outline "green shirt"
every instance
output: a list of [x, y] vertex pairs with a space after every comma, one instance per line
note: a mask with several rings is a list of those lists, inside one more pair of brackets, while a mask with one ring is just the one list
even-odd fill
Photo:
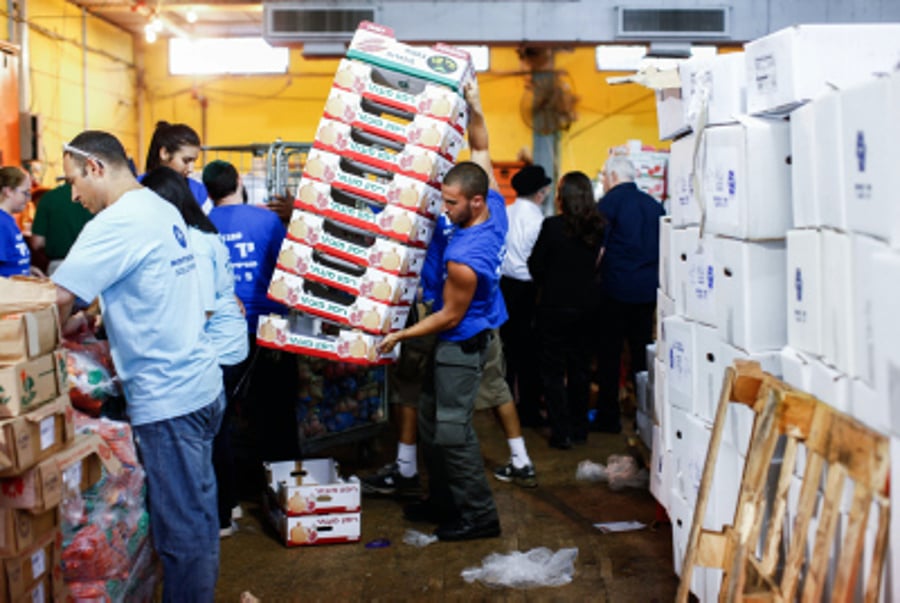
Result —
[[32, 227], [33, 234], [45, 237], [46, 241], [45, 253], [50, 260], [62, 259], [66, 256], [85, 224], [92, 218], [92, 214], [79, 203], [72, 200], [72, 192], [70, 184], [64, 184], [47, 192], [40, 198]]

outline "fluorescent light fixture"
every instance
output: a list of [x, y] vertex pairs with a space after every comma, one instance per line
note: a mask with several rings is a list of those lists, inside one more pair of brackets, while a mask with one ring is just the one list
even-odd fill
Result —
[[678, 43], [654, 43], [649, 46], [643, 45], [598, 45], [595, 49], [595, 64], [598, 71], [637, 71], [651, 64], [661, 70], [674, 68], [680, 61], [692, 57], [712, 57], [718, 53], [716, 46], [695, 46]]
[[289, 63], [289, 48], [273, 48], [261, 38], [209, 38], [193, 39], [171, 38], [169, 42], [169, 71], [171, 75], [251, 74], [287, 74]]

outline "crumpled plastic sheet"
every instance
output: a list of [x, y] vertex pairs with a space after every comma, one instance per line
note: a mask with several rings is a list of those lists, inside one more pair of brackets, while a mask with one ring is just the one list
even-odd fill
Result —
[[611, 490], [619, 490], [626, 487], [645, 488], [649, 483], [649, 472], [644, 468], [640, 468], [636, 460], [631, 455], [610, 455], [606, 465], [595, 463], [589, 460], [584, 460], [579, 463], [576, 472], [576, 480], [597, 482], [608, 481]]
[[425, 534], [416, 530], [411, 529], [407, 529], [403, 537], [403, 543], [421, 548], [433, 543], [438, 540], [437, 536]]
[[545, 547], [538, 547], [524, 553], [516, 551], [507, 554], [493, 553], [483, 560], [481, 567], [471, 567], [463, 570], [462, 577], [469, 583], [478, 580], [489, 586], [496, 587], [531, 588], [547, 586], [561, 586], [571, 582], [575, 571], [574, 564], [578, 554], [578, 548], [567, 548], [554, 552]]

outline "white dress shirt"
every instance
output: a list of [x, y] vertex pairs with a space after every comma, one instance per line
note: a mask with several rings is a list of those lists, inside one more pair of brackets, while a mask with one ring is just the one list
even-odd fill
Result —
[[532, 281], [527, 262], [540, 231], [544, 217], [542, 209], [536, 202], [518, 197], [513, 204], [507, 206], [507, 210], [509, 225], [506, 241], [507, 253], [501, 268], [503, 276], [523, 281]]

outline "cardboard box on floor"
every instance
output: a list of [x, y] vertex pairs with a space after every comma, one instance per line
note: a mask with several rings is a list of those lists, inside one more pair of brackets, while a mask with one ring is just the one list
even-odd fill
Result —
[[13, 557], [23, 552], [48, 534], [57, 530], [60, 524], [58, 508], [54, 508], [41, 513], [35, 514], [19, 509], [0, 508], [0, 557]]
[[7, 314], [0, 316], [0, 363], [7, 364], [17, 363], [38, 357], [51, 352], [59, 345], [60, 337], [60, 331], [57, 308], [55, 304], [33, 310]]
[[[62, 536], [58, 530], [52, 530], [19, 556], [3, 559], [1, 563], [3, 570], [0, 574], [0, 591], [6, 601], [41, 601], [50, 599], [29, 598], [25, 596], [38, 597], [43, 589], [45, 597], [55, 592], [56, 586], [62, 582], [61, 561], [61, 550]], [[49, 587], [50, 591], [45, 590]]]
[[104, 467], [111, 474], [118, 475], [122, 470], [121, 464], [107, 445], [99, 436], [92, 434], [78, 437], [66, 448], [20, 475], [6, 478], [0, 478], [0, 507], [29, 510], [35, 513], [39, 513], [57, 506], [61, 502], [64, 488], [78, 488], [83, 491], [101, 479]]
[[68, 391], [65, 350], [60, 349], [35, 359], [8, 365], [0, 365], [0, 418], [14, 417], [34, 409]]
[[67, 393], [52, 402], [39, 407], [22, 416], [0, 421], [0, 477], [11, 476], [22, 472], [64, 448], [66, 444], [74, 438], [73, 411]]
[[272, 508], [270, 514], [286, 546], [304, 546], [353, 542], [359, 541], [361, 528], [361, 513], [341, 513], [321, 515], [312, 515], [291, 517], [287, 515], [279, 508]]
[[264, 463], [268, 483], [282, 510], [290, 517], [302, 515], [357, 512], [360, 508], [360, 486], [358, 478], [354, 476], [348, 480], [342, 479], [337, 470], [337, 464], [331, 459], [307, 459], [302, 461], [291, 461]]

